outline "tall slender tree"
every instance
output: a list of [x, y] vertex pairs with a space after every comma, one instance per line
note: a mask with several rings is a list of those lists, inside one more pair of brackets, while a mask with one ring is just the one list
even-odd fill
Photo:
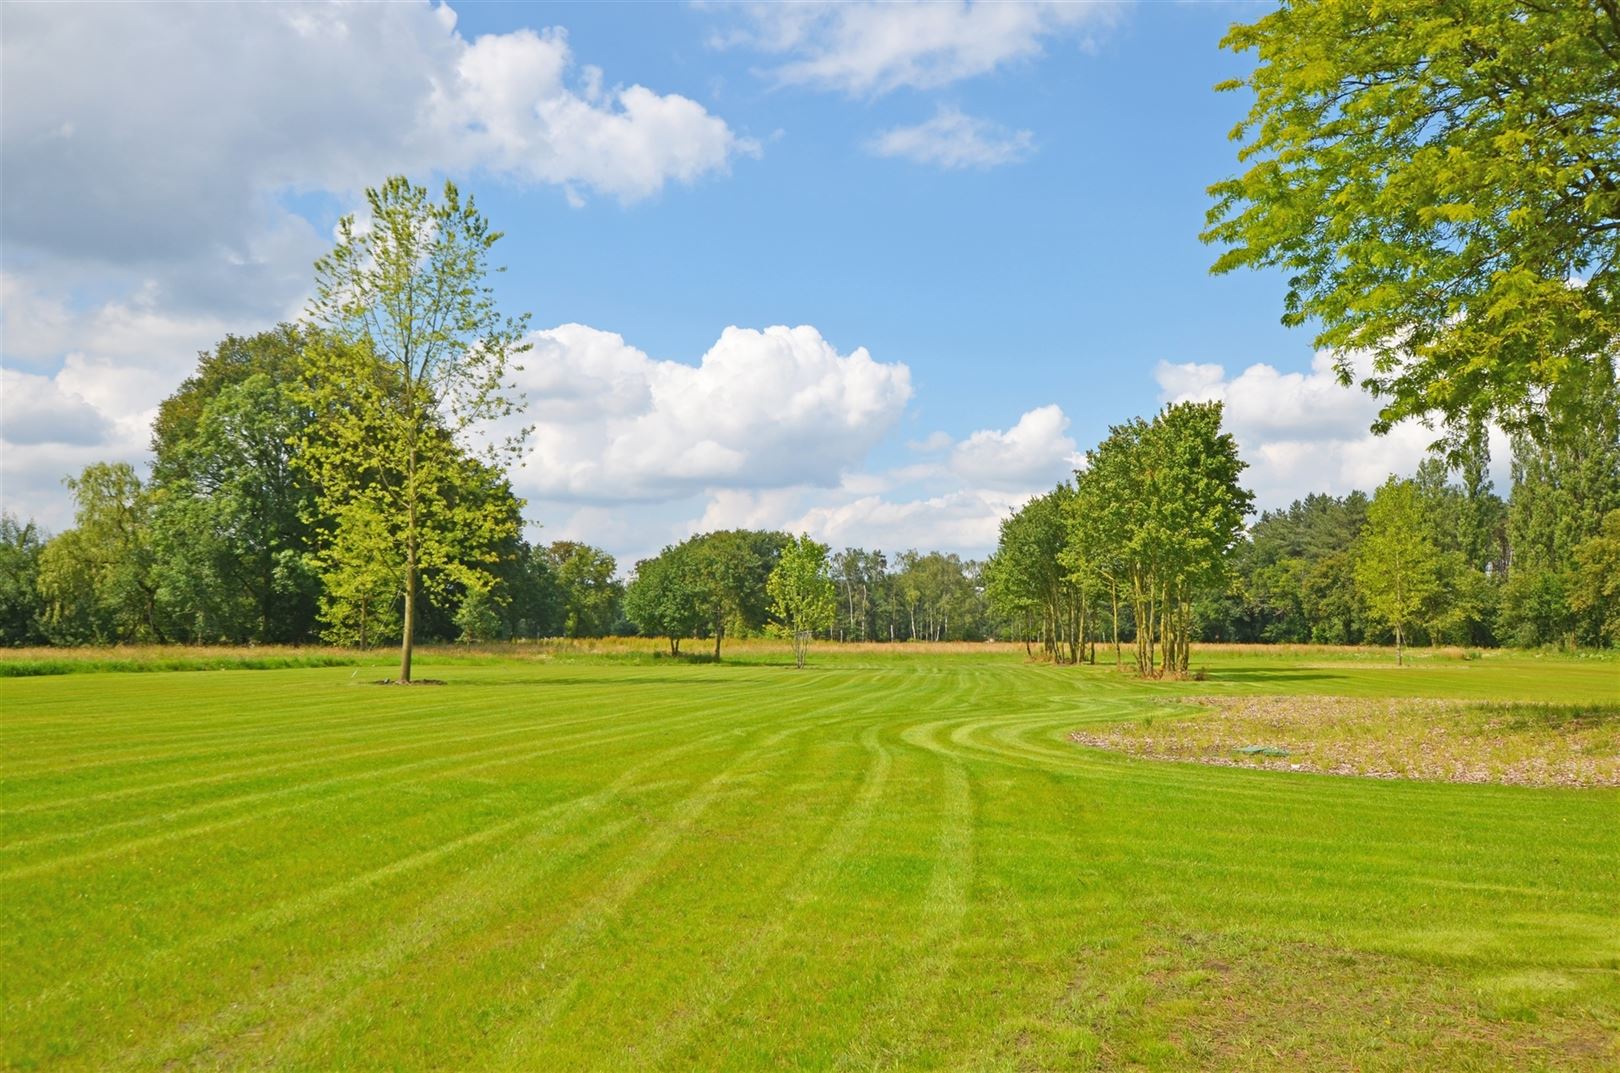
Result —
[[[370, 216], [363, 222], [350, 215], [339, 223], [336, 247], [316, 263], [316, 292], [308, 319], [322, 330], [304, 353], [305, 400], [316, 413], [316, 431], [304, 439], [301, 458], [316, 480], [323, 515], [331, 520], [322, 534], [321, 560], [328, 575], [386, 573], [401, 603], [400, 683], [410, 682], [419, 590], [455, 583], [468, 590], [488, 588], [496, 547], [512, 536], [512, 513], [493, 499], [457, 494], [480, 476], [469, 454], [492, 421], [511, 415], [518, 405], [507, 378], [523, 350], [527, 314], [512, 319], [500, 313], [489, 280], [489, 252], [502, 235], [447, 181], [440, 202], [401, 176], [365, 192]], [[516, 454], [523, 434], [488, 442], [483, 454], [491, 463]]]
[[1388, 626], [1395, 635], [1398, 665], [1404, 662], [1404, 652], [1410, 628], [1422, 620], [1427, 606], [1440, 590], [1440, 556], [1424, 521], [1421, 495], [1415, 482], [1391, 477], [1376, 493], [1368, 509], [1368, 518], [1357, 544], [1355, 577], [1372, 618]]
[[828, 565], [828, 546], [815, 541], [805, 533], [787, 542], [768, 578], [766, 587], [770, 602], [770, 612], [791, 639], [796, 667], [803, 669], [809, 645], [815, 631], [829, 629], [837, 616], [836, 591]]

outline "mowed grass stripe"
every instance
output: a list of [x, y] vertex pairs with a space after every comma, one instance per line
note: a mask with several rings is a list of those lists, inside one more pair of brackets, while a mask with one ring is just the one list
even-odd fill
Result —
[[[675, 741], [680, 742], [684, 740], [680, 735], [686, 732], [690, 727], [707, 721], [712, 718], [708, 713], [686, 713], [685, 719], [667, 719], [661, 726], [646, 728], [647, 736], [661, 736], [668, 740], [672, 735]], [[721, 757], [727, 757], [733, 754], [736, 748], [735, 744], [728, 744], [715, 754]], [[711, 735], [711, 741], [720, 739], [730, 734], [744, 733], [743, 729], [724, 731], [717, 735]], [[610, 740], [621, 740], [629, 736], [621, 734]], [[319, 846], [309, 846], [311, 852], [318, 852]]]
[[[891, 654], [818, 652], [804, 673], [778, 665], [495, 664], [445, 669], [452, 685], [404, 692], [348, 685], [332, 670], [101, 677], [100, 690], [30, 691], [29, 717], [52, 723], [51, 741], [8, 749], [54, 786], [26, 803], [0, 789], [0, 808], [159, 781], [225, 779], [39, 812], [27, 837], [64, 833], [49, 820], [116, 824], [142, 814], [372, 771], [380, 785], [341, 782], [200, 814], [233, 824], [8, 882], [0, 1005], [0, 1065], [68, 1069], [766, 1068], [1173, 1069], [1235, 1065], [1226, 1041], [1279, 1024], [1266, 990], [1310, 989], [1281, 1031], [1291, 1050], [1242, 1049], [1243, 1069], [1609, 1069], [1620, 1056], [1620, 858], [1612, 831], [1620, 794], [1376, 782], [1123, 760], [1067, 741], [1075, 726], [1162, 711], [1176, 690], [1093, 669], [1024, 666], [1001, 655]], [[1541, 697], [1597, 693], [1602, 679], [1580, 665], [1504, 661], [1402, 672], [1233, 658], [1196, 690], [1523, 694], [1534, 676]], [[113, 757], [96, 717], [109, 711], [137, 753], [185, 750], [163, 736], [170, 711], [185, 712], [175, 734], [215, 738], [196, 758], [132, 770], [52, 771], [74, 720], [87, 747]], [[475, 738], [531, 721], [534, 741]], [[1239, 976], [1230, 994], [1208, 979], [1224, 962]], [[1320, 958], [1356, 959], [1354, 973], [1322, 968]], [[230, 756], [229, 738], [241, 728], [250, 753]], [[299, 765], [254, 778], [256, 763]]]
[[[491, 711], [476, 703], [479, 698], [458, 690], [454, 695], [436, 700], [432, 706], [412, 708], [403, 719], [377, 718], [375, 710], [354, 729], [357, 736], [345, 732], [333, 733], [333, 728], [310, 730], [301, 734], [287, 734], [276, 725], [265, 727], [247, 721], [232, 731], [221, 749], [205, 753], [179, 752], [162, 754], [163, 764], [183, 763], [190, 767], [220, 757], [240, 761], [247, 750], [261, 745], [281, 756], [310, 741], [340, 739], [331, 749], [340, 751], [381, 740], [398, 743], [401, 729], [420, 730], [427, 736], [445, 727], [456, 728], [469, 721], [486, 721], [491, 718], [512, 719], [512, 714]], [[10, 799], [27, 798], [29, 787], [25, 771], [12, 771], [7, 778], [14, 779]], [[310, 718], [295, 724], [302, 727], [320, 718], [321, 704], [329, 708], [332, 703], [331, 692], [323, 690], [323, 695], [311, 700], [313, 712]], [[73, 765], [60, 765], [49, 773], [59, 778], [65, 774], [74, 775], [73, 784], [80, 789], [84, 786], [83, 770]], [[146, 756], [129, 755], [106, 762], [121, 767], [123, 773], [139, 768]], [[518, 718], [531, 720], [546, 713], [525, 709]], [[645, 710], [658, 707], [660, 701], [654, 697], [641, 707]], [[618, 709], [621, 715], [633, 714], [634, 705]], [[45, 807], [60, 805], [62, 801], [49, 800], [39, 803]], [[12, 742], [11, 748], [27, 748], [21, 743]], [[611, 698], [615, 704], [622, 704], [617, 693]], [[221, 695], [211, 694], [216, 707]]]
[[[577, 754], [581, 751], [614, 743], [650, 740], [691, 732], [711, 722], [714, 717], [706, 712], [690, 712], [681, 720], [668, 721], [665, 725], [628, 730], [615, 734], [600, 734], [593, 738], [564, 747], [546, 745], [517, 757], [502, 755], [482, 763], [428, 774], [441, 777], [454, 776], [538, 758], [544, 760], [565, 752]], [[209, 825], [204, 829], [192, 828], [174, 834], [190, 836], [216, 836], [228, 828], [239, 827], [251, 822], [268, 829], [268, 821], [290, 818], [290, 814], [325, 808], [335, 802], [348, 801], [363, 793], [378, 793], [407, 784], [397, 781], [383, 787], [366, 787], [340, 794], [330, 794], [320, 800], [308, 802], [309, 810], [288, 806], [277, 809], [261, 809], [256, 813]], [[183, 874], [206, 874], [207, 863], [216, 853], [213, 843], [203, 839], [180, 866]], [[316, 853], [316, 860], [330, 859], [319, 854], [320, 844], [330, 833], [314, 829], [307, 835], [297, 831], [279, 841]], [[83, 901], [83, 884], [72, 875], [64, 875], [61, 881], [63, 892], [79, 891], [79, 901]], [[389, 821], [396, 823], [415, 816], [396, 811], [389, 812]], [[259, 861], [246, 862], [246, 870], [250, 878]], [[241, 877], [233, 871], [231, 887], [240, 885]], [[364, 833], [350, 831], [343, 835], [349, 841]], [[619, 727], [622, 723], [616, 720], [606, 725], [608, 730]], [[47, 899], [43, 912], [48, 915], [50, 903]], [[128, 850], [129, 845], [114, 848]], [[285, 874], [282, 867], [277, 874]]]
[[[517, 717], [517, 724], [469, 733], [468, 725], [487, 726], [492, 719], [513, 718], [492, 713], [473, 713], [434, 725], [434, 732], [401, 739], [384, 729], [378, 731], [390, 744], [356, 748], [352, 745], [341, 746], [316, 757], [240, 771], [234, 770], [175, 783], [129, 788], [113, 792], [88, 794], [82, 800], [89, 804], [122, 801], [145, 792], [186, 785], [200, 789], [221, 786], [235, 790], [232, 780], [255, 781], [309, 768], [335, 770], [358, 763], [369, 770], [370, 758], [424, 750], [441, 754], [446, 743], [462, 746], [470, 742], [523, 735], [534, 737], [567, 728], [599, 725], [604, 719], [600, 713], [546, 722], [535, 721], [527, 715]], [[173, 802], [149, 814], [129, 817], [91, 828], [65, 829], [74, 819], [59, 815], [51, 817], [52, 834], [35, 839], [19, 838], [8, 844], [12, 850], [40, 841], [49, 841], [144, 823], [160, 817], [167, 821], [188, 813], [256, 801], [305, 786], [326, 785], [308, 780], [272, 790], [209, 798], [188, 807], [177, 808]], [[657, 708], [657, 701], [639, 706], [632, 705], [614, 713], [613, 722], [637, 725], [644, 713]], [[72, 801], [54, 801], [48, 806], [57, 809], [69, 807]], [[8, 825], [14, 831], [23, 826], [13, 821]], [[565, 743], [582, 735], [557, 740]]]
[[[369, 751], [374, 756], [426, 747], [433, 748], [433, 756], [381, 767], [362, 765], [360, 769], [301, 781], [277, 788], [204, 801], [198, 804], [112, 823], [86, 831], [71, 831], [8, 844], [4, 850], [26, 851], [39, 842], [97, 834], [158, 821], [169, 822], [221, 809], [251, 805], [255, 808], [243, 815], [118, 842], [88, 850], [54, 856], [0, 871], [0, 881], [37, 874], [55, 868], [143, 848], [165, 841], [216, 832], [241, 823], [367, 793], [384, 792], [406, 777], [407, 781], [425, 775], [455, 776], [536, 758], [652, 735], [658, 732], [631, 722], [632, 730], [604, 734], [603, 728], [550, 740], [536, 748], [532, 740], [544, 729], [526, 725], [470, 734], [450, 735], [442, 739]], [[458, 745], [516, 736], [524, 737], [524, 743], [467, 750], [447, 750], [436, 747], [448, 742]], [[268, 808], [260, 807], [265, 801], [316, 793], [312, 802], [297, 801]], [[385, 781], [334, 795], [328, 792], [335, 785], [380, 780]], [[603, 720], [593, 717], [579, 722], [600, 724]], [[328, 766], [342, 768], [347, 756]], [[482, 759], [473, 765], [462, 762], [476, 757]], [[620, 725], [617, 720], [607, 726], [610, 730]]]
[[[373, 868], [288, 897], [255, 911], [233, 916], [225, 925], [187, 937], [175, 943], [148, 949], [139, 957], [118, 959], [93, 981], [72, 981], [74, 989], [88, 991], [91, 985], [115, 988], [136, 973], [148, 971], [155, 963], [172, 964], [209, 948], [232, 942], [246, 935], [288, 927], [316, 913], [342, 908], [346, 900], [366, 894], [370, 888], [403, 878], [467, 850], [483, 847], [510, 835], [515, 841], [553, 825], [558, 814], [576, 810], [587, 812], [608, 799], [631, 791], [643, 775], [680, 755], [733, 736], [733, 731], [725, 730], [683, 740], [679, 744], [659, 750], [626, 771], [604, 789], [484, 826], [392, 859]], [[31, 1000], [47, 1004], [68, 984], [63, 983]], [[501, 846], [491, 846], [491, 853], [504, 852]]]
[[[771, 757], [770, 748], [809, 729], [801, 716], [796, 726], [791, 719], [761, 741], [726, 750], [727, 765], [708, 779], [699, 789], [664, 809], [644, 840], [633, 845], [612, 844], [590, 865], [612, 862], [606, 871], [577, 891], [576, 898], [585, 903], [569, 917], [539, 931], [525, 926], [525, 939], [533, 943], [543, 933], [542, 961], [555, 965], [618, 913], [664, 856], [679, 842], [681, 836], [747, 768]], [[341, 982], [350, 995], [333, 1005], [319, 1002], [276, 1047], [267, 1065], [306, 1069], [313, 1063], [338, 1068], [364, 1061], [366, 1047], [357, 1048], [350, 1056], [316, 1060], [299, 1052], [323, 1034], [372, 982], [386, 982], [374, 961], [367, 960], [361, 972]], [[391, 971], [400, 972], [405, 965], [438, 955], [461, 960], [483, 956], [475, 947], [456, 946], [453, 936], [439, 935], [434, 942], [408, 945], [405, 949], [389, 943], [385, 948], [401, 955], [388, 961]], [[471, 885], [468, 894], [484, 919], [492, 915], [504, 899], [521, 894], [528, 885], [509, 886], [483, 880]], [[414, 922], [404, 927], [408, 934], [422, 931]]]
[[[293, 1049], [346, 1013], [364, 982], [397, 970], [402, 963], [489, 921], [507, 901], [538, 884], [569, 862], [571, 852], [541, 853], [577, 822], [591, 817], [603, 798], [592, 797], [558, 813], [554, 820], [529, 833], [515, 845], [492, 853], [468, 868], [446, 888], [397, 921], [387, 922], [376, 937], [325, 957], [304, 972], [286, 976], [260, 989], [251, 1002], [229, 1002], [188, 1029], [158, 1041], [150, 1051], [134, 1055], [117, 1067], [136, 1069], [179, 1063], [183, 1065], [200, 1053], [227, 1054], [232, 1039], [270, 1013], [288, 1017], [286, 1030], [258, 1064], [238, 1056], [225, 1064], [237, 1069], [276, 1062], [276, 1054]], [[581, 831], [571, 853], [573, 860], [590, 859], [633, 831], [633, 823], [622, 818]], [[780, 731], [745, 750], [731, 750], [733, 769], [788, 732]], [[701, 800], [730, 769], [724, 769], [683, 801]]]

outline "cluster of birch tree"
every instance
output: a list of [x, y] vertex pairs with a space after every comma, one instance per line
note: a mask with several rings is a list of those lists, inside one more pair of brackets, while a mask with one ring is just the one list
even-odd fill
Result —
[[1421, 464], [1412, 477], [1391, 477], [1371, 493], [1314, 494], [1242, 525], [1250, 500], [1236, 482], [1242, 467], [1213, 403], [1168, 407], [1151, 422], [1136, 421], [1114, 428], [1075, 479], [1028, 503], [1002, 524], [999, 547], [984, 569], [990, 611], [1002, 630], [1061, 663], [1094, 658], [1098, 640], [1112, 642], [1122, 664], [1127, 641], [1139, 674], [1186, 674], [1190, 640], [1273, 643], [1392, 644], [1400, 661], [1408, 644], [1579, 648], [1620, 645], [1620, 391], [1613, 362], [1597, 361], [1564, 376], [1540, 433], [1512, 435], [1511, 489], [1505, 501], [1492, 487], [1484, 428]]
[[1119, 662], [1123, 662], [1121, 616], [1128, 612], [1135, 670], [1146, 677], [1188, 673], [1196, 599], [1223, 586], [1231, 553], [1240, 540], [1253, 497], [1239, 481], [1244, 466], [1231, 435], [1222, 431], [1220, 403], [1182, 403], [1165, 407], [1151, 421], [1138, 418], [1112, 428], [1108, 437], [1089, 453], [1074, 481], [1035, 499], [1002, 524], [1000, 543], [985, 570], [992, 607], [1021, 624], [1025, 638], [1038, 638], [1047, 656], [1062, 663], [1095, 658], [1095, 645], [1105, 626]]

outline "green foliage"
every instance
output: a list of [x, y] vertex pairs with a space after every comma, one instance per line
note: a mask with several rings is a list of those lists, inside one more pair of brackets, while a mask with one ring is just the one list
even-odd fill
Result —
[[542, 546], [532, 546], [514, 537], [513, 546], [496, 567], [498, 580], [496, 588], [505, 597], [501, 608], [505, 621], [505, 632], [512, 637], [535, 638], [560, 636], [564, 633], [566, 598], [547, 549]]
[[[527, 319], [501, 316], [487, 281], [489, 251], [501, 234], [447, 181], [441, 202], [431, 201], [427, 190], [397, 176], [366, 192], [370, 215], [365, 226], [345, 216], [333, 251], [316, 262], [317, 292], [308, 315], [321, 332], [304, 349], [302, 402], [315, 414], [315, 428], [300, 441], [300, 462], [317, 488], [319, 563], [328, 590], [323, 613], [332, 629], [349, 629], [390, 589], [401, 601], [399, 681], [409, 682], [419, 590], [444, 596], [453, 585], [465, 593], [490, 587], [500, 547], [518, 532], [511, 494], [491, 494], [499, 476], [470, 456], [468, 434], [515, 411], [506, 380], [511, 361], [528, 347], [521, 341]], [[492, 446], [485, 456], [492, 462], [517, 449], [521, 435]]]
[[668, 638], [671, 656], [679, 656], [681, 640], [694, 636], [709, 620], [704, 589], [697, 574], [690, 544], [666, 547], [658, 556], [637, 562], [634, 576], [625, 591], [623, 602], [624, 613], [643, 635]]
[[1570, 607], [1576, 614], [1590, 617], [1596, 621], [1599, 637], [1611, 646], [1620, 647], [1620, 508], [1605, 515], [1600, 532], [1586, 539], [1576, 546], [1573, 553], [1574, 567], [1571, 573], [1568, 598]]
[[[1288, 274], [1285, 324], [1319, 323], [1316, 345], [1339, 352], [1339, 372], [1386, 399], [1376, 428], [1413, 416], [1438, 414], [1459, 444], [1485, 416], [1526, 431], [1542, 426], [1546, 396], [1584, 363], [1606, 359], [1620, 343], [1620, 106], [1620, 9], [1609, 0], [1525, 4], [1511, 0], [1388, 0], [1293, 0], [1249, 25], [1233, 26], [1222, 44], [1258, 59], [1253, 74], [1218, 88], [1253, 90], [1252, 110], [1232, 133], [1246, 171], [1215, 185], [1205, 240], [1226, 245], [1213, 269], [1278, 268]], [[1356, 368], [1357, 352], [1371, 354], [1371, 370]]]
[[1167, 405], [1150, 423], [1137, 419], [1111, 429], [1108, 437], [1088, 457], [1088, 468], [1077, 476], [1077, 494], [1070, 512], [1073, 555], [1130, 602], [1135, 625], [1137, 670], [1142, 675], [1187, 674], [1194, 599], [1225, 584], [1228, 560], [1240, 538], [1244, 516], [1251, 511], [1252, 495], [1238, 483], [1245, 464], [1238, 456], [1234, 439], [1222, 431], [1220, 402]]
[[1356, 545], [1355, 577], [1370, 617], [1394, 630], [1398, 662], [1404, 662], [1404, 649], [1410, 628], [1431, 613], [1437, 598], [1442, 592], [1441, 557], [1426, 527], [1417, 483], [1392, 477], [1376, 491], [1368, 510], [1368, 519]]
[[552, 543], [545, 553], [558, 585], [562, 601], [563, 635], [569, 637], [602, 637], [609, 634], [618, 620], [624, 588], [616, 579], [617, 565], [615, 558], [602, 549], [571, 540]]
[[720, 659], [722, 642], [728, 628], [757, 629], [765, 624], [768, 612], [766, 582], [789, 538], [779, 531], [727, 530], [697, 535], [682, 545], [690, 565], [690, 578], [701, 596], [699, 603], [715, 644], [714, 657]]
[[95, 463], [65, 482], [77, 504], [75, 527], [51, 539], [40, 552], [38, 580], [44, 630], [52, 643], [65, 644], [168, 640], [159, 615], [159, 590], [152, 530], [152, 496], [128, 463]]
[[991, 608], [1028, 639], [1037, 636], [1046, 655], [1055, 661], [1072, 663], [1080, 661], [1088, 616], [1088, 598], [1094, 573], [1080, 545], [1069, 541], [1070, 516], [1076, 506], [1076, 491], [1064, 483], [1051, 492], [1031, 500], [1001, 524], [998, 547], [984, 568], [985, 594]]
[[8, 511], [0, 512], [0, 645], [13, 646], [36, 644], [47, 639], [40, 619], [42, 607], [38, 584], [41, 555], [44, 545], [39, 529], [32, 521], [22, 523]]
[[984, 610], [978, 575], [979, 564], [952, 553], [929, 552], [921, 553], [912, 548], [895, 556], [895, 569], [885, 585], [885, 612], [895, 621], [892, 633], [910, 640], [942, 641], [948, 639], [970, 639], [982, 636], [980, 621]]
[[460, 632], [460, 640], [465, 643], [483, 643], [499, 639], [503, 632], [503, 620], [495, 597], [488, 590], [474, 589], [467, 593], [457, 609], [454, 620]]
[[836, 554], [831, 561], [832, 574], [840, 594], [838, 612], [835, 628], [840, 639], [860, 641], [883, 638], [884, 632], [881, 612], [884, 602], [883, 597], [889, 580], [887, 558], [882, 551], [850, 547]]
[[161, 601], [174, 633], [189, 640], [268, 643], [305, 642], [313, 636], [320, 586], [309, 559], [312, 517], [316, 514], [314, 491], [305, 473], [295, 464], [294, 445], [309, 435], [312, 413], [300, 404], [296, 378], [307, 336], [299, 329], [285, 325], [249, 338], [229, 337], [200, 358], [197, 372], [161, 405], [153, 436], [154, 536]]
[[836, 617], [836, 591], [828, 566], [828, 547], [802, 534], [797, 538], [789, 538], [767, 580], [766, 591], [770, 602], [769, 611], [792, 640], [796, 666], [804, 667], [809, 643], [814, 631], [830, 629]]

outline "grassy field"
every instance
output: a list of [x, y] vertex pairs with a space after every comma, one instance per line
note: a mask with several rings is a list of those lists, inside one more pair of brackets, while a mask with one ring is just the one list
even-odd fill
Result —
[[421, 672], [448, 684], [407, 690], [367, 685], [371, 664], [183, 673], [86, 673], [1, 680], [0, 1059], [8, 1068], [97, 1070], [290, 1069], [1612, 1070], [1620, 1063], [1620, 791], [1390, 781], [1152, 761], [1082, 746], [1069, 735], [1172, 711], [1174, 697], [1264, 694], [1592, 703], [1620, 696], [1620, 662], [1528, 657], [1428, 658], [1402, 670], [1357, 653], [1194, 651], [1207, 681], [1139, 684], [1106, 669], [1030, 666], [1010, 647], [817, 650], [801, 673], [778, 648], [745, 645], [723, 665], [678, 663], [616, 649], [425, 657]]

